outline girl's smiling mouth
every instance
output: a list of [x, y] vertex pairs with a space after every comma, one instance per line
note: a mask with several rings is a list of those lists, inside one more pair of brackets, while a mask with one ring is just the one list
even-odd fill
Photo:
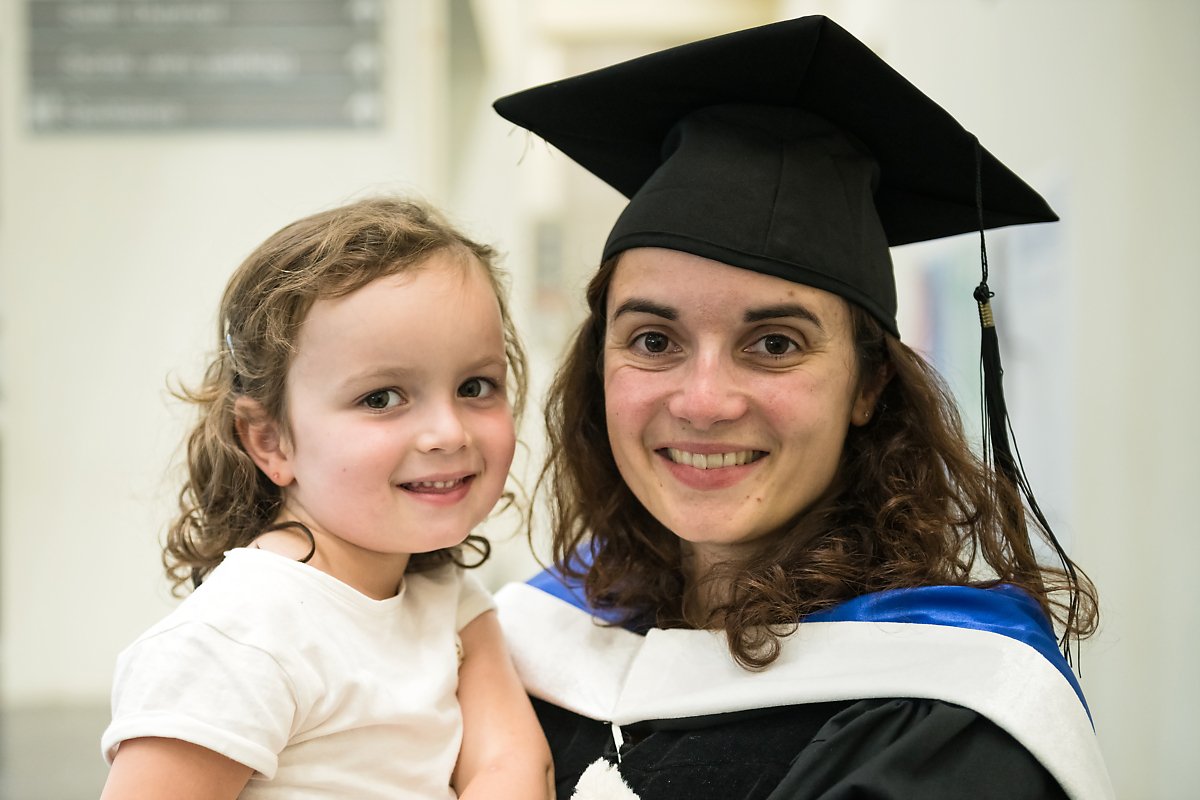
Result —
[[399, 487], [408, 492], [419, 494], [428, 494], [432, 495], [449, 494], [467, 486], [475, 477], [474, 473], [457, 478], [433, 480], [424, 480], [400, 483]]

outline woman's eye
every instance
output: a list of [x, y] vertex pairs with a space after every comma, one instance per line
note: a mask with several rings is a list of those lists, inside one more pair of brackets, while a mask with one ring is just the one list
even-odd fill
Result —
[[496, 382], [486, 378], [477, 378], [470, 378], [460, 386], [458, 392], [460, 397], [469, 398], [484, 398], [489, 396], [495, 392], [498, 388]]
[[671, 340], [667, 335], [660, 332], [648, 332], [638, 335], [633, 341], [633, 349], [640, 350], [652, 354], [660, 354], [668, 351], [671, 345]]
[[393, 389], [386, 389], [372, 392], [365, 396], [360, 403], [371, 410], [386, 410], [400, 405], [403, 401], [403, 399], [399, 392]]
[[790, 337], [780, 334], [770, 334], [759, 339], [746, 350], [750, 352], [758, 353], [776, 357], [788, 355], [800, 351], [799, 345]]

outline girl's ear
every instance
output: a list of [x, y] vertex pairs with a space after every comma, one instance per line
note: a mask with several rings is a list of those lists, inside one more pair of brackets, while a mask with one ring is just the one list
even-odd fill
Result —
[[241, 395], [235, 401], [234, 409], [236, 430], [243, 447], [261, 471], [280, 487], [288, 486], [294, 479], [289, 446], [282, 434], [278, 422], [272, 418], [258, 401]]

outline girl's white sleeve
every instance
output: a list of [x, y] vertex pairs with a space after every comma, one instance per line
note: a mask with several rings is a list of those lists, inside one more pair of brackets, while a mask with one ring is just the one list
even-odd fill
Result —
[[480, 614], [486, 611], [494, 609], [495, 605], [491, 595], [471, 572], [459, 569], [460, 577], [456, 631], [460, 631]]
[[185, 622], [134, 642], [117, 660], [112, 699], [113, 720], [102, 737], [102, 752], [110, 764], [122, 741], [140, 737], [172, 737], [200, 745], [250, 767], [270, 779], [278, 766], [278, 754], [288, 741], [297, 718], [296, 692], [286, 673], [270, 654], [256, 647], [237, 642], [202, 622]]

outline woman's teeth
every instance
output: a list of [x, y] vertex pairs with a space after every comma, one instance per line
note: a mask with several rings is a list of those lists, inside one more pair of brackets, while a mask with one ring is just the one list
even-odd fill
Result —
[[690, 452], [668, 447], [665, 452], [674, 463], [693, 467], [699, 469], [712, 469], [724, 467], [743, 465], [757, 460], [765, 455], [764, 451], [746, 450], [724, 453], [703, 454]]

